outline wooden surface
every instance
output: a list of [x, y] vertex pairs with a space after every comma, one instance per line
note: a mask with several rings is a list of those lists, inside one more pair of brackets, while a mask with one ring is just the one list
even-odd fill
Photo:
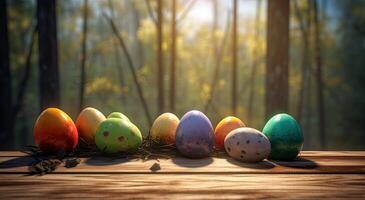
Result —
[[[247, 164], [235, 161], [229, 158], [188, 159], [179, 157], [170, 159], [162, 159], [145, 161], [134, 159], [114, 159], [102, 157], [81, 158], [81, 163], [73, 168], [65, 168], [63, 163], [53, 172], [44, 176], [30, 175], [28, 167], [36, 160], [20, 152], [0, 152], [0, 199], [19, 198], [32, 198], [36, 199], [43, 198], [109, 198], [123, 199], [134, 198], [152, 198], [161, 199], [165, 198], [192, 199], [235, 199], [248, 198], [317, 199], [325, 197], [336, 198], [352, 198], [365, 199], [365, 152], [321, 152], [309, 151], [301, 153], [301, 159], [290, 162], [265, 161], [257, 164]], [[155, 172], [150, 169], [156, 162], [161, 168]]]

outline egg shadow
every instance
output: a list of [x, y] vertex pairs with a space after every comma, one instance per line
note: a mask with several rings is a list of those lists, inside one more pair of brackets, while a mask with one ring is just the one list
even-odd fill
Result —
[[187, 168], [197, 168], [207, 166], [214, 162], [212, 157], [200, 158], [187, 158], [180, 155], [176, 156], [178, 157], [173, 157], [172, 160], [173, 163], [179, 166]]
[[277, 165], [286, 167], [290, 168], [303, 169], [314, 169], [318, 167], [319, 166], [318, 163], [312, 160], [307, 159], [302, 157], [298, 157], [293, 160], [288, 161], [272, 160], [271, 159], [269, 160]]
[[136, 158], [126, 157], [110, 157], [102, 155], [95, 155], [97, 156], [93, 156], [86, 159], [84, 163], [87, 165], [96, 166], [100, 166], [115, 165], [123, 163], [126, 163], [130, 161], [135, 159]]
[[0, 163], [0, 169], [7, 169], [21, 167], [30, 166], [35, 163], [37, 163], [37, 160], [34, 158], [30, 156], [25, 156], [21, 157], [18, 157], [8, 160], [1, 162]]
[[266, 160], [260, 161], [262, 162], [252, 163], [245, 163], [234, 159], [229, 157], [227, 157], [226, 160], [231, 164], [241, 167], [245, 168], [258, 169], [263, 169], [263, 170], [267, 169], [271, 169], [275, 167], [275, 165], [271, 162]]

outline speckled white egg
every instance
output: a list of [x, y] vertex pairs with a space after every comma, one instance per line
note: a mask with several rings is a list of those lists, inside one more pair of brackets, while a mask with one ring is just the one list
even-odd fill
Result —
[[257, 130], [252, 128], [245, 127], [243, 128], [239, 128], [232, 131], [227, 135], [224, 141], [224, 145], [225, 149], [229, 156], [235, 159], [245, 162], [259, 162], [263, 160], [268, 157], [270, 153], [271, 147], [270, 143], [268, 139], [264, 134]]

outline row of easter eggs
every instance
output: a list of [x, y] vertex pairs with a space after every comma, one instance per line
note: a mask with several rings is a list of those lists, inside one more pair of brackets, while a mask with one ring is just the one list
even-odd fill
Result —
[[175, 143], [177, 148], [180, 153], [187, 157], [197, 158], [206, 157], [212, 152], [214, 146], [218, 149], [225, 149], [229, 156], [244, 162], [259, 162], [268, 157], [278, 160], [291, 160], [296, 158], [302, 147], [303, 143], [303, 136], [299, 125], [294, 118], [287, 114], [278, 114], [271, 118], [266, 124], [262, 132], [255, 129], [247, 127], [241, 120], [235, 117], [231, 116], [225, 118], [220, 121], [214, 130], [210, 120], [200, 111], [193, 110], [186, 113], [180, 120], [172, 113], [165, 113], [159, 116], [154, 122], [151, 128], [150, 133], [152, 140], [162, 144], [170, 144]]
[[[263, 130], [263, 133], [255, 129], [246, 127], [244, 123], [239, 119], [235, 117], [227, 117], [220, 121], [214, 131], [210, 120], [200, 111], [193, 110], [185, 114], [180, 120], [173, 113], [165, 113], [159, 116], [154, 122], [150, 130], [151, 139], [162, 145], [175, 143], [178, 150], [184, 156], [195, 158], [207, 157], [213, 150], [214, 145], [219, 149], [225, 149], [230, 156], [236, 159], [246, 162], [258, 162], [268, 157], [280, 160], [289, 160], [295, 158], [301, 149], [303, 142], [303, 137], [298, 123], [290, 116], [286, 114], [278, 114], [268, 121]], [[86, 143], [93, 144], [95, 143], [99, 150], [106, 153], [129, 152], [135, 152], [142, 143], [142, 135], [138, 128], [122, 113], [111, 113], [107, 118], [99, 111], [93, 108], [86, 108], [79, 114], [75, 125], [70, 117], [64, 112], [56, 108], [49, 108], [42, 112], [36, 122], [34, 129], [35, 142], [42, 151], [51, 153], [63, 150], [68, 152], [74, 150], [78, 142], [79, 137], [83, 139]]]
[[106, 153], [127, 152], [135, 152], [142, 143], [142, 135], [139, 129], [124, 115], [118, 112], [113, 112], [106, 118], [101, 112], [96, 109], [90, 107], [83, 110], [79, 115], [75, 124], [67, 114], [61, 110], [56, 108], [49, 108], [43, 111], [38, 118], [35, 124], [34, 133], [35, 142], [41, 151], [48, 153], [55, 153], [59, 151], [72, 152], [76, 147], [80, 137], [86, 144], [96, 144], [99, 150]]

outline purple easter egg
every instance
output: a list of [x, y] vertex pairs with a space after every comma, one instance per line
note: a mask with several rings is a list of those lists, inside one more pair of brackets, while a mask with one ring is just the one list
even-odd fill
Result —
[[214, 144], [214, 131], [211, 123], [209, 119], [202, 112], [195, 110], [186, 113], [181, 119], [176, 131], [176, 146], [179, 152], [186, 157], [197, 158], [207, 157], [212, 152]]

